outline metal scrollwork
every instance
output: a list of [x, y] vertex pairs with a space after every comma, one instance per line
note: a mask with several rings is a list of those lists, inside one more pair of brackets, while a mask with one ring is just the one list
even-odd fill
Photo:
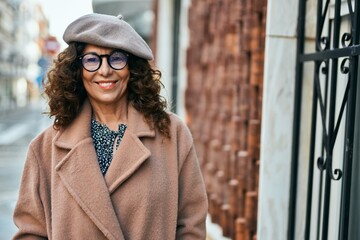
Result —
[[334, 172], [335, 175], [339, 175], [336, 177], [332, 174], [331, 173], [331, 178], [336, 181], [340, 180], [343, 174], [342, 170], [340, 169], [335, 169]]
[[[307, 40], [306, 27], [310, 19], [310, 14], [309, 1], [299, 1], [299, 32], [298, 37], [300, 54], [297, 63], [300, 67], [296, 75], [296, 83], [299, 87], [296, 96], [294, 122], [296, 132], [301, 131], [302, 122], [298, 120], [301, 115], [304, 106], [302, 93], [304, 85], [304, 63], [314, 63], [312, 106], [309, 154], [309, 167], [307, 185], [306, 213], [304, 239], [328, 239], [330, 232], [329, 227], [338, 227], [338, 239], [351, 239], [356, 230], [347, 227], [356, 218], [350, 218], [353, 207], [351, 206], [353, 186], [353, 152], [354, 144], [356, 113], [358, 89], [360, 45], [359, 41], [360, 27], [360, 0], [315, 0], [311, 3], [317, 3], [316, 14], [315, 51], [304, 52], [304, 47]], [[290, 198], [290, 204], [289, 239], [295, 238], [297, 228], [296, 207], [296, 202], [298, 191], [298, 158], [301, 144], [298, 136], [293, 142], [292, 188]], [[338, 216], [332, 213], [332, 206], [336, 204], [340, 212], [338, 226], [333, 223], [338, 219], [330, 219]], [[336, 181], [337, 186], [341, 187], [340, 196], [332, 196], [332, 183]], [[337, 150], [341, 150], [341, 154], [337, 154]], [[342, 201], [336, 201], [340, 197]]]
[[318, 42], [318, 47], [320, 51], [324, 51], [328, 49], [329, 49], [330, 45], [330, 42], [329, 37], [325, 36], [324, 36], [320, 38]]
[[332, 179], [336, 181], [341, 179], [342, 175], [343, 175], [342, 170], [337, 168], [333, 171], [332, 166], [332, 161], [333, 159], [331, 155], [329, 155], [327, 161], [327, 165], [326, 163], [327, 167], [326, 166], [328, 173], [328, 174], [330, 177]]
[[328, 63], [327, 61], [323, 61], [321, 64], [320, 71], [323, 75], [328, 75], [329, 68], [328, 67]]
[[317, 160], [317, 166], [319, 170], [324, 171], [322, 170], [327, 170], [327, 172], [330, 178], [333, 180], [337, 181], [341, 179], [343, 174], [342, 170], [338, 168], [334, 169], [334, 171], [333, 172], [332, 165], [332, 156], [327, 157], [326, 161], [323, 156], [319, 156]]
[[318, 156], [317, 162], [317, 166], [319, 170], [325, 170], [326, 168], [326, 162], [324, 158], [325, 157], [320, 156], [319, 158]]
[[350, 47], [348, 46], [352, 45], [353, 38], [352, 37], [351, 33], [344, 33], [341, 38], [341, 42], [343, 47]]
[[[319, 105], [321, 116], [321, 121], [323, 129], [323, 137], [324, 145], [323, 145], [326, 155], [326, 157], [321, 156], [317, 158], [317, 165], [318, 169], [322, 171], [325, 170], [330, 178], [335, 181], [340, 180], [343, 174], [342, 170], [337, 168], [333, 170], [332, 167], [332, 162], [333, 158], [332, 156], [332, 152], [335, 142], [337, 135], [340, 122], [346, 102], [346, 101], [342, 103], [340, 114], [339, 118], [333, 133], [330, 137], [328, 131], [326, 124], [326, 108], [320, 84], [320, 74], [328, 75], [328, 67], [329, 61], [323, 60], [318, 66], [318, 73], [315, 79], [315, 87], [317, 94], [316, 94]], [[340, 67], [340, 71], [344, 74], [348, 74], [350, 70], [350, 58], [344, 58], [341, 62]], [[347, 95], [345, 92], [345, 100]], [[346, 35], [350, 38], [352, 36]]]
[[346, 58], [342, 60], [340, 67], [340, 71], [344, 74], [348, 74], [350, 70], [349, 63], [350, 65], [350, 59], [348, 58]]

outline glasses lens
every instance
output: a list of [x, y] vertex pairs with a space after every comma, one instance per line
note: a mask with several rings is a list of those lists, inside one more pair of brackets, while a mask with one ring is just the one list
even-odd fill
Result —
[[100, 64], [101, 60], [99, 56], [89, 53], [91, 54], [87, 54], [82, 57], [82, 64], [85, 69], [89, 71], [96, 71], [100, 66]]
[[127, 62], [127, 55], [124, 53], [120, 52], [116, 51], [118, 52], [114, 52], [109, 56], [108, 60], [111, 67], [117, 70], [119, 70], [125, 67]]

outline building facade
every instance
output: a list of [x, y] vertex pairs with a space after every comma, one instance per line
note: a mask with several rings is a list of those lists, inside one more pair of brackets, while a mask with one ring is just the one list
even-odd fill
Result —
[[37, 94], [38, 88], [36, 81], [40, 71], [40, 67], [37, 62], [42, 55], [41, 42], [44, 37], [48, 36], [48, 26], [47, 21], [40, 7], [31, 1], [24, 0], [20, 1], [12, 0], [1, 0], [0, 3], [0, 90], [0, 111], [12, 109], [18, 107], [25, 106], [30, 100], [33, 94]]

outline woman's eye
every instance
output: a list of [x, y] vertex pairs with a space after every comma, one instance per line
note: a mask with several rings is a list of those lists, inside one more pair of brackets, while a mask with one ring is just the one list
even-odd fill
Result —
[[113, 61], [126, 61], [126, 55], [123, 55], [125, 54], [118, 52], [116, 52], [111, 55], [110, 56], [110, 60]]
[[93, 62], [98, 62], [98, 58], [96, 57], [88, 57], [90, 58], [86, 58], [85, 61], [90, 63]]

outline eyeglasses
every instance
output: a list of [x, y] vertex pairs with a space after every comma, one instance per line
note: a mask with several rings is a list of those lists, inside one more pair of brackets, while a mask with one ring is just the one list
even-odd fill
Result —
[[84, 69], [90, 72], [94, 72], [98, 70], [101, 67], [102, 63], [102, 58], [105, 56], [110, 67], [116, 70], [120, 70], [124, 68], [127, 64], [128, 54], [125, 53], [117, 50], [109, 54], [98, 55], [98, 54], [93, 52], [87, 53], [79, 57], [79, 59]]

